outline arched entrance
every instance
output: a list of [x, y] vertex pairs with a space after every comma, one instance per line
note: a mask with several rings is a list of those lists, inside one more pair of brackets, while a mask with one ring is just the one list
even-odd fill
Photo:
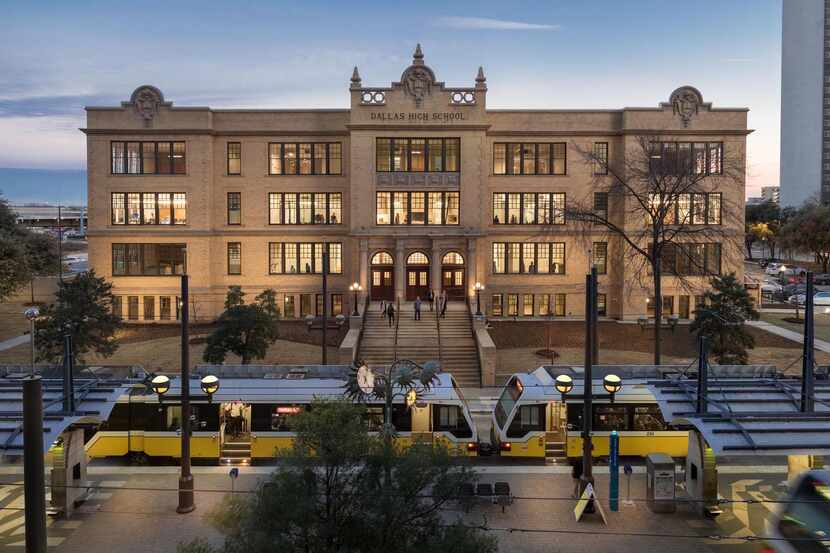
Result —
[[371, 259], [371, 281], [370, 296], [372, 300], [386, 300], [390, 301], [394, 299], [394, 264], [392, 256], [387, 252], [381, 251], [374, 254]]
[[449, 299], [463, 300], [465, 296], [465, 275], [464, 258], [460, 253], [453, 251], [446, 253], [442, 259], [442, 289], [445, 290]]
[[429, 265], [429, 259], [425, 253], [416, 251], [412, 253], [407, 257], [406, 264], [406, 301], [413, 301], [418, 295], [423, 301], [427, 296], [430, 288], [429, 275], [430, 270]]

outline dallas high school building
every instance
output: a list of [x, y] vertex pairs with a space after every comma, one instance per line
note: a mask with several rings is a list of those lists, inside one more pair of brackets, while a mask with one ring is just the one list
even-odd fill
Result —
[[[621, 162], [640, 134], [655, 133], [663, 140], [703, 150], [714, 173], [726, 152], [744, 160], [747, 109], [714, 109], [691, 87], [682, 87], [658, 107], [605, 110], [486, 110], [487, 84], [480, 69], [472, 87], [452, 88], [437, 80], [418, 47], [411, 64], [391, 87], [364, 87], [356, 68], [349, 89], [351, 109], [231, 110], [175, 106], [155, 87], [141, 86], [119, 107], [87, 107], [90, 263], [97, 273], [113, 281], [121, 313], [126, 320], [174, 320], [177, 316], [178, 275], [186, 268], [191, 277], [192, 317], [205, 318], [219, 314], [228, 285], [241, 285], [251, 298], [265, 288], [276, 289], [285, 317], [302, 317], [322, 311], [321, 283], [322, 253], [328, 249], [330, 261], [330, 313], [347, 313], [353, 300], [348, 285], [357, 281], [373, 299], [425, 297], [429, 289], [447, 291], [451, 298], [474, 297], [474, 283], [483, 283], [482, 303], [489, 316], [583, 316], [585, 276], [591, 255], [600, 272], [600, 311], [610, 318], [635, 318], [648, 312], [647, 292], [632, 279], [620, 243], [597, 230], [592, 238], [564, 215], [565, 203], [591, 198], [597, 209], [614, 209], [602, 194], [594, 195], [595, 169], [576, 154], [579, 147]], [[744, 184], [732, 182], [710, 198], [706, 223], [724, 225], [742, 233], [743, 220], [721, 220], [720, 203], [743, 203]], [[689, 318], [696, 292], [665, 278], [663, 303], [668, 311]], [[732, 256], [726, 244], [705, 244], [707, 269], [742, 273], [740, 252]]]

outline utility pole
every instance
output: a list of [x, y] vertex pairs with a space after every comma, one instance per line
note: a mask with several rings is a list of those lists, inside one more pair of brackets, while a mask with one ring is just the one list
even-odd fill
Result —
[[180, 377], [181, 383], [181, 471], [179, 481], [179, 492], [177, 512], [182, 514], [191, 512], [195, 509], [194, 496], [194, 484], [191, 472], [190, 438], [191, 432], [190, 379], [189, 368], [189, 296], [188, 275], [185, 267], [184, 273], [181, 277], [181, 373]]
[[591, 272], [593, 285], [593, 307], [591, 313], [591, 325], [592, 333], [591, 337], [592, 347], [592, 366], [599, 364], [598, 353], [599, 349], [598, 344], [598, 322], [597, 303], [598, 283], [597, 270], [596, 265], [592, 264]]
[[805, 307], [805, 313], [803, 347], [802, 366], [802, 382], [800, 408], [800, 412], [814, 412], [814, 339], [815, 334], [814, 329], [814, 305], [813, 296], [814, 292], [813, 279], [813, 273], [808, 271], [806, 276]]
[[697, 394], [697, 414], [705, 414], [708, 409], [707, 399], [708, 389], [708, 347], [705, 336], [701, 335], [698, 340], [698, 371]]
[[328, 246], [327, 244], [322, 254], [322, 288], [323, 302], [322, 311], [322, 364], [327, 365], [327, 330], [328, 316], [327, 293], [327, 283], [329, 259]]
[[31, 375], [23, 380], [23, 426], [24, 448], [24, 491], [25, 513], [25, 535], [26, 553], [47, 553], [46, 513], [43, 432], [43, 405], [42, 382], [40, 376]]
[[[592, 380], [593, 358], [594, 351], [593, 346], [594, 331], [593, 327], [595, 308], [595, 273], [593, 269], [590, 274], [586, 275], [585, 340], [584, 364], [582, 433], [583, 445], [583, 471], [579, 486], [580, 494], [585, 490], [588, 484], [594, 485], [592, 471], [592, 451], [593, 447], [592, 440]], [[585, 512], [593, 513], [594, 506], [590, 501]]]
[[64, 336], [64, 370], [63, 393], [63, 411], [66, 413], [73, 413], [75, 410], [74, 385], [74, 365], [73, 342], [71, 331], [71, 327], [67, 325]]
[[60, 282], [63, 282], [63, 268], [62, 261], [63, 263], [62, 250], [62, 221], [61, 206], [59, 203], [58, 208], [58, 242], [59, 264], [59, 276]]

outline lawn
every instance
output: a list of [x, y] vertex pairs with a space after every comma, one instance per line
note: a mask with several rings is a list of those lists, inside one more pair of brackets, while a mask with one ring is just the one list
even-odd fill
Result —
[[[796, 323], [785, 321], [786, 318], [794, 318], [795, 312], [794, 309], [791, 313], [761, 312], [761, 320], [801, 334], [803, 331], [803, 323]], [[815, 338], [823, 340], [830, 341], [830, 313], [815, 313]], [[799, 311], [799, 316], [803, 319], [804, 313], [803, 309]]]

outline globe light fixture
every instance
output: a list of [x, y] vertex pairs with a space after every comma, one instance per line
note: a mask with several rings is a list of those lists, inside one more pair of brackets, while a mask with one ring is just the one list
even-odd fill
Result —
[[207, 375], [200, 380], [201, 389], [208, 395], [209, 402], [212, 402], [212, 396], [218, 391], [220, 387], [220, 383], [218, 378], [214, 375]]
[[564, 401], [564, 396], [572, 391], [574, 386], [572, 377], [566, 374], [562, 374], [557, 376], [555, 380], [555, 386], [557, 391], [562, 395]]
[[481, 317], [482, 313], [480, 307], [480, 295], [481, 291], [485, 289], [484, 285], [479, 282], [475, 282], [474, 289], [476, 293], [476, 315]]
[[353, 307], [354, 305], [352, 316], [359, 316], [358, 307], [358, 292], [362, 290], [362, 286], [357, 282], [355, 282], [349, 286], [349, 290], [353, 292]]
[[607, 374], [603, 379], [603, 386], [606, 391], [611, 395], [611, 402], [613, 403], [615, 394], [621, 390], [622, 386], [622, 381], [620, 377], [614, 374]]
[[168, 392], [170, 388], [170, 379], [165, 375], [156, 375], [151, 381], [151, 385], [153, 392], [160, 396], [162, 396]]

